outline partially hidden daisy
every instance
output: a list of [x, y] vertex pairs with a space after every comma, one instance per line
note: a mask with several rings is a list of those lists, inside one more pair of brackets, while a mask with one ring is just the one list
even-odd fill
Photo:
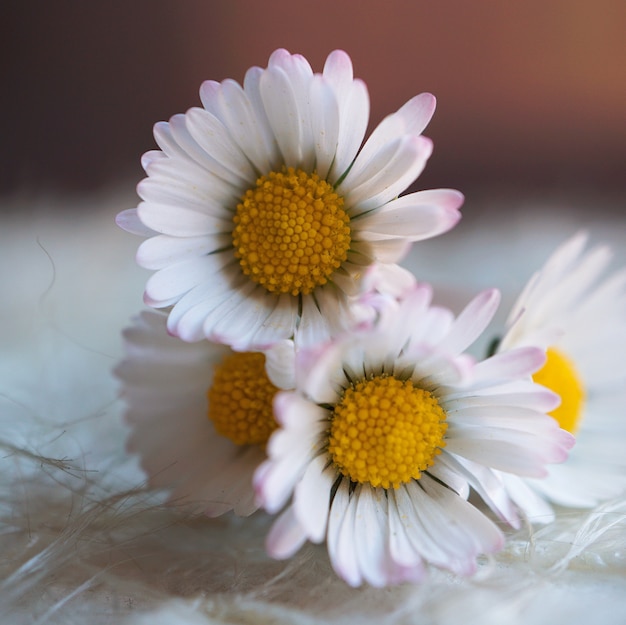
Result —
[[415, 192], [398, 197], [421, 173], [432, 151], [432, 142], [421, 134], [434, 112], [435, 98], [429, 94], [418, 95], [380, 123], [361, 148], [369, 118], [369, 98], [364, 82], [354, 78], [351, 60], [344, 51], [330, 53], [321, 74], [314, 73], [305, 58], [280, 49], [272, 53], [266, 70], [255, 66], [247, 72], [242, 86], [232, 80], [203, 82], [200, 92], [203, 108], [194, 108], [155, 125], [154, 136], [160, 149], [145, 153], [142, 163], [148, 176], [137, 186], [142, 203], [118, 215], [120, 227], [149, 238], [140, 245], [136, 258], [140, 266], [155, 271], [146, 284], [144, 300], [151, 307], [169, 309], [168, 330], [188, 342], [207, 338], [242, 350], [298, 335], [299, 345], [312, 344], [355, 322], [350, 303], [364, 269], [376, 261], [395, 266], [413, 242], [439, 235], [456, 225], [463, 196], [458, 191], [443, 189]]
[[296, 355], [296, 389], [275, 395], [275, 416], [279, 424], [267, 445], [268, 458], [257, 470], [254, 481], [260, 504], [272, 514], [284, 509], [269, 533], [266, 546], [271, 557], [288, 558], [307, 540], [317, 543], [325, 541], [333, 568], [348, 584], [382, 586], [421, 579], [429, 563], [465, 576], [475, 572], [478, 556], [501, 549], [504, 537], [495, 523], [466, 499], [472, 486], [503, 520], [516, 525], [515, 506], [492, 483], [484, 483], [464, 465], [464, 459], [516, 475], [543, 476], [546, 463], [563, 461], [573, 438], [545, 414], [559, 402], [557, 396], [529, 379], [545, 360], [544, 351], [530, 346], [477, 363], [464, 351], [480, 335], [498, 307], [499, 293], [493, 290], [479, 294], [456, 319], [449, 310], [431, 305], [431, 287], [421, 284], [381, 309], [379, 318], [314, 349], [300, 350]]
[[267, 352], [234, 352], [230, 348], [206, 341], [190, 344], [169, 335], [166, 329], [166, 315], [155, 311], [144, 311], [124, 333], [126, 356], [114, 371], [122, 383], [121, 394], [127, 404], [126, 419], [131, 428], [127, 449], [138, 455], [152, 487], [169, 490], [169, 502], [214, 516], [231, 510], [240, 515], [248, 515], [257, 509], [252, 483], [253, 472], [264, 458], [267, 439], [276, 426], [272, 406], [274, 396], [279, 389], [293, 388], [293, 344], [289, 341], [277, 343]]
[[626, 421], [624, 417], [626, 392], [626, 269], [606, 275], [612, 252], [605, 244], [587, 250], [587, 233], [580, 232], [558, 247], [540, 270], [534, 274], [511, 310], [504, 336], [498, 347], [500, 354], [521, 346], [539, 346], [547, 352], [547, 363], [533, 376], [534, 380], [557, 393], [561, 398], [561, 405], [551, 413], [561, 426], [576, 436], [576, 444], [566, 463], [549, 467], [548, 476], [540, 480], [503, 476], [508, 490], [532, 521], [550, 521], [555, 516], [550, 502], [563, 506], [589, 508], [626, 490]]

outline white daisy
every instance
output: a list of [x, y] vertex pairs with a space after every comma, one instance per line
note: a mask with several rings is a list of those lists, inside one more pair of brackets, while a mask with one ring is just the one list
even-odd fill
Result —
[[417, 192], [398, 197], [421, 173], [432, 150], [432, 142], [421, 134], [434, 112], [435, 100], [431, 94], [418, 95], [380, 123], [360, 150], [369, 118], [369, 100], [364, 82], [354, 79], [350, 57], [340, 50], [329, 54], [322, 74], [314, 74], [305, 58], [279, 49], [271, 55], [267, 69], [250, 68], [242, 86], [232, 80], [204, 82], [200, 91], [203, 108], [193, 108], [155, 126], [154, 135], [160, 149], [144, 154], [143, 165], [148, 176], [137, 186], [142, 203], [118, 216], [118, 224], [129, 231], [150, 237], [138, 248], [137, 261], [143, 267], [157, 272], [146, 283], [145, 302], [155, 308], [171, 308], [167, 324], [170, 332], [189, 342], [206, 338], [244, 349], [292, 337], [298, 329], [298, 342], [321, 340], [354, 321], [349, 302], [364, 268], [377, 261], [393, 266], [406, 252], [410, 243], [443, 233], [456, 225], [463, 196], [457, 191], [445, 189]]
[[122, 383], [121, 395], [127, 402], [126, 419], [132, 429], [128, 443], [129, 451], [139, 454], [142, 467], [146, 471], [151, 486], [170, 490], [169, 501], [216, 516], [233, 509], [238, 515], [248, 515], [257, 509], [252, 484], [253, 472], [265, 457], [265, 443], [276, 424], [273, 417], [272, 400], [278, 388], [293, 388], [293, 344], [289, 341], [278, 343], [265, 354], [249, 352], [237, 353], [226, 347], [206, 341], [190, 344], [167, 334], [165, 314], [147, 310], [137, 318], [133, 326], [124, 331], [126, 357], [114, 371]]
[[[267, 444], [268, 460], [258, 468], [254, 480], [261, 505], [274, 514], [292, 499], [271, 530], [267, 543], [268, 552], [275, 558], [288, 558], [307, 540], [327, 543], [330, 559], [337, 574], [354, 587], [364, 582], [379, 586], [421, 579], [427, 562], [465, 576], [477, 569], [476, 556], [500, 549], [504, 536], [491, 520], [466, 500], [472, 485], [504, 520], [516, 524], [514, 505], [499, 491], [484, 483], [461, 462], [465, 459], [517, 475], [543, 476], [546, 463], [562, 461], [573, 439], [544, 413], [559, 402], [555, 394], [531, 382], [529, 375], [546, 361], [542, 349], [524, 348], [477, 363], [463, 352], [482, 332], [498, 306], [498, 291], [483, 292], [455, 319], [450, 311], [431, 306], [431, 288], [417, 284], [404, 297], [382, 309], [377, 322], [365, 325], [316, 349], [304, 350], [296, 354], [296, 389], [276, 394], [275, 416], [280, 425]], [[492, 491], [501, 499], [490, 499]]]
[[623, 450], [626, 439], [626, 421], [623, 417], [626, 393], [626, 269], [603, 278], [612, 255], [607, 245], [585, 250], [588, 235], [581, 232], [562, 244], [528, 283], [510, 313], [505, 334], [498, 348], [501, 353], [520, 346], [535, 345], [547, 350], [547, 363], [533, 378], [561, 396], [562, 405], [551, 413], [561, 426], [576, 435], [576, 444], [566, 463], [550, 467], [548, 476], [543, 480], [506, 478], [505, 482], [510, 494], [534, 521], [547, 521], [553, 518], [553, 510], [546, 500], [563, 506], [591, 507], [608, 498], [618, 496], [626, 487], [626, 455]]

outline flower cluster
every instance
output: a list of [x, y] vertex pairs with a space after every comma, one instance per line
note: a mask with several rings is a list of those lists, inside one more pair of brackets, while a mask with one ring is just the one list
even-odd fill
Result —
[[430, 564], [466, 576], [477, 569], [478, 556], [500, 550], [506, 537], [500, 526], [519, 527], [523, 519], [544, 523], [553, 517], [552, 505], [587, 506], [624, 490], [624, 461], [616, 434], [617, 414], [600, 406], [626, 379], [623, 353], [626, 346], [626, 271], [600, 282], [609, 255], [605, 247], [586, 253], [583, 234], [558, 249], [521, 295], [495, 351], [480, 361], [467, 352], [491, 323], [501, 298], [495, 288], [478, 294], [458, 316], [432, 303], [432, 288], [398, 265], [412, 243], [442, 234], [457, 225], [463, 195], [447, 188], [403, 194], [424, 168], [433, 146], [422, 134], [435, 109], [435, 98], [421, 93], [382, 121], [365, 140], [370, 103], [365, 85], [353, 77], [351, 59], [342, 51], [331, 52], [320, 75], [302, 57], [277, 49], [265, 69], [252, 67], [242, 81], [204, 82], [200, 92], [202, 105], [154, 126], [159, 149], [143, 155], [146, 177], [138, 186], [141, 204], [117, 216], [120, 227], [144, 237], [136, 262], [154, 272], [145, 285], [145, 301], [149, 306], [124, 333], [126, 356], [117, 368], [131, 431], [128, 448], [138, 454], [152, 486], [168, 489], [170, 502], [214, 516], [230, 511], [245, 517], [260, 508], [277, 517], [265, 542], [272, 558], [290, 558], [306, 541], [325, 542], [334, 571], [349, 584], [383, 586], [421, 579]]

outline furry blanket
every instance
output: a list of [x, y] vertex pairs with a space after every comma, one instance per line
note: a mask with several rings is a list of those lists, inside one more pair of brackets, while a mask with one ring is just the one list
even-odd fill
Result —
[[[121, 354], [120, 331], [142, 307], [141, 294], [147, 273], [134, 266], [137, 240], [114, 227], [114, 214], [136, 202], [133, 196], [114, 192], [69, 203], [14, 200], [0, 227], [2, 301], [0, 305], [0, 620], [3, 625], [124, 623], [160, 625], [356, 623], [523, 624], [626, 623], [626, 501], [619, 499], [588, 511], [561, 510], [554, 525], [514, 532], [504, 551], [482, 562], [478, 575], [465, 581], [435, 569], [421, 586], [406, 585], [382, 590], [349, 588], [332, 574], [324, 547], [305, 546], [291, 562], [273, 562], [264, 555], [263, 540], [270, 521], [261, 513], [248, 520], [191, 518], [163, 505], [163, 494], [146, 492], [136, 459], [125, 454], [126, 427], [111, 370]], [[456, 307], [484, 287], [497, 286], [504, 292], [503, 310], [553, 247], [584, 225], [594, 240], [612, 242], [619, 266], [626, 264], [626, 217], [598, 218], [595, 211], [566, 211], [538, 206], [509, 206], [474, 217], [466, 211], [464, 220], [451, 234], [415, 246], [406, 262], [419, 278], [433, 282], [440, 302]]]

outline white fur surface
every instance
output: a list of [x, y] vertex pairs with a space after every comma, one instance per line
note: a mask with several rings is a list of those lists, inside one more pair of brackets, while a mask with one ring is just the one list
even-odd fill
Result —
[[[426, 583], [382, 590], [350, 588], [333, 576], [323, 547], [306, 546], [291, 562], [273, 562], [263, 554], [263, 536], [270, 523], [262, 514], [247, 520], [187, 518], [179, 511], [161, 506], [162, 496], [142, 490], [143, 477], [135, 460], [124, 453], [126, 431], [111, 369], [121, 354], [120, 331], [141, 308], [142, 285], [147, 275], [133, 264], [137, 239], [116, 229], [113, 216], [136, 201], [132, 194], [112, 192], [98, 196], [62, 201], [13, 199], [14, 215], [3, 217], [0, 229], [0, 513], [0, 623], [9, 625], [130, 623], [137, 625], [165, 625], [367, 623], [466, 625], [620, 624], [626, 621], [626, 500], [610, 501], [591, 511], [560, 511], [555, 524], [516, 532], [503, 552], [483, 563], [477, 576], [465, 581], [434, 569]], [[570, 212], [535, 205], [502, 208], [498, 219], [468, 214], [453, 233], [415, 246], [406, 263], [420, 279], [433, 281], [439, 300], [458, 308], [481, 288], [496, 286], [504, 290], [503, 314], [518, 290], [555, 246], [584, 225], [594, 241], [609, 241], [616, 251], [616, 267], [626, 264], [626, 218], [602, 218], [594, 206]]]

